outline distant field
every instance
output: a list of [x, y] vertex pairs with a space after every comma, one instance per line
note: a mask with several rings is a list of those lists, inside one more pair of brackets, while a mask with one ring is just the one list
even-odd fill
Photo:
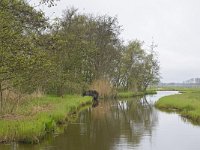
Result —
[[118, 98], [128, 98], [136, 96], [142, 96], [150, 94], [156, 94], [156, 91], [154, 90], [148, 90], [144, 92], [135, 92], [129, 91], [123, 92], [119, 92], [117, 95]]
[[161, 91], [174, 91], [187, 92], [191, 92], [200, 91], [200, 87], [194, 88], [181, 87], [177, 87], [173, 86], [171, 87], [164, 87], [152, 88], [152, 90]]

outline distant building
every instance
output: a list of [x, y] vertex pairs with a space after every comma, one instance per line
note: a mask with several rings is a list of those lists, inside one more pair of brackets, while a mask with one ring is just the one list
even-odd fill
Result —
[[164, 87], [200, 87], [200, 78], [192, 78], [190, 79], [185, 81], [181, 83], [159, 83], [159, 85], [157, 86]]
[[200, 84], [200, 78], [193, 78], [188, 80], [187, 80], [182, 83], [193, 84]]

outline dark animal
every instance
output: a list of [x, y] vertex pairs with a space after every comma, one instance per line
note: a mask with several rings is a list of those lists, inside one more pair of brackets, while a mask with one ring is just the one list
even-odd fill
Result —
[[93, 98], [93, 107], [96, 107], [98, 105], [98, 101], [99, 93], [95, 90], [87, 90], [89, 91], [84, 91], [82, 95], [83, 96], [92, 96]]
[[98, 101], [99, 93], [95, 90], [90, 90], [83, 92], [82, 96], [92, 96], [94, 101]]

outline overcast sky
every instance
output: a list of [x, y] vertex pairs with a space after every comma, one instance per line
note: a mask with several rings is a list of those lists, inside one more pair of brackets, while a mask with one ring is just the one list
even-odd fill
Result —
[[[100, 15], [107, 14], [111, 16], [117, 16], [120, 25], [122, 25], [123, 31], [121, 36], [125, 41], [137, 39], [145, 42], [145, 45], [150, 45], [152, 41], [152, 37], [154, 38], [154, 42], [159, 46], [155, 49], [158, 53], [161, 69], [162, 82], [181, 82], [188, 79], [195, 77], [200, 77], [200, 30], [200, 0], [60, 0], [55, 7], [49, 8], [41, 7], [45, 11], [46, 15], [52, 18], [62, 16], [62, 11], [67, 8], [74, 6], [74, 7], [79, 9], [80, 12], [98, 14]], [[39, 0], [32, 0], [32, 3], [37, 1]]]

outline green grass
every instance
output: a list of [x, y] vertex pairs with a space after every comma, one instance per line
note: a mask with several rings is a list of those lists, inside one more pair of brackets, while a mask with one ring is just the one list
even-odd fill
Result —
[[180, 91], [181, 93], [196, 92], [200, 91], [200, 88], [194, 88], [196, 87], [192, 88], [183, 87], [179, 87], [173, 86], [175, 87], [162, 87], [154, 88], [151, 90], [160, 91]]
[[129, 91], [123, 92], [119, 92], [117, 95], [118, 98], [128, 98], [138, 96], [142, 96], [150, 94], [156, 94], [156, 91], [150, 90], [145, 91], [147, 92], [133, 92]]
[[70, 120], [70, 115], [71, 113], [79, 111], [80, 108], [85, 105], [91, 103], [91, 97], [83, 97], [75, 95], [68, 95], [63, 98], [48, 96], [43, 97], [38, 99], [34, 99], [30, 101], [23, 104], [17, 111], [15, 115], [16, 116], [14, 119], [12, 115], [9, 119], [8, 117], [0, 120], [0, 141], [2, 142], [19, 141], [29, 143], [35, 143], [39, 142], [41, 138], [43, 138], [46, 133], [50, 132], [55, 131], [58, 124], [64, 123], [67, 121], [65, 120]]
[[200, 90], [196, 89], [197, 90], [190, 89], [188, 89], [183, 92], [185, 93], [180, 94], [167, 96], [160, 99], [156, 102], [155, 106], [160, 109], [163, 110], [173, 111], [175, 110], [183, 116], [187, 118], [196, 123], [200, 123]]

